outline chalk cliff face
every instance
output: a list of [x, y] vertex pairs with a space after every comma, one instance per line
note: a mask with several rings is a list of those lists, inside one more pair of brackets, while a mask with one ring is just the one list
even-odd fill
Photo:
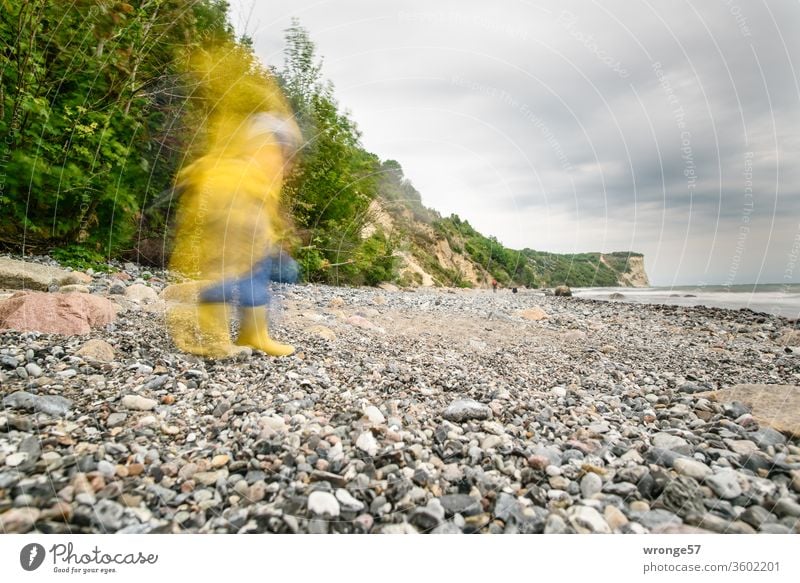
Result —
[[620, 286], [631, 287], [650, 287], [649, 280], [645, 270], [643, 256], [632, 256], [628, 258], [628, 270], [620, 274], [619, 279]]
[[469, 223], [454, 216], [443, 218], [436, 212], [423, 206], [418, 199], [393, 199], [379, 198], [372, 201], [361, 234], [362, 238], [381, 236], [391, 243], [395, 260], [396, 274], [392, 283], [413, 287], [489, 287], [494, 279], [504, 287], [552, 287], [563, 284], [575, 287], [649, 287], [649, 281], [644, 268], [644, 256], [632, 252], [561, 254], [541, 252], [529, 249], [515, 250], [506, 248], [495, 239], [478, 233]]

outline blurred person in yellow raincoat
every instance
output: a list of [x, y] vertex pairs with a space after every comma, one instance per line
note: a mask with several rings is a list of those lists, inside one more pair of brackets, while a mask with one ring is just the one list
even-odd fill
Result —
[[[276, 86], [253, 86], [252, 79], [245, 79], [240, 88], [226, 88], [218, 112], [209, 123], [211, 138], [208, 152], [179, 173], [177, 183], [183, 193], [179, 210], [175, 246], [169, 267], [187, 276], [205, 282], [199, 291], [196, 304], [168, 311], [168, 322], [175, 344], [184, 351], [212, 358], [222, 358], [236, 354], [241, 346], [248, 346], [274, 356], [286, 356], [295, 352], [292, 346], [277, 342], [270, 337], [268, 315], [270, 281], [295, 282], [298, 274], [298, 266], [280, 246], [288, 238], [289, 226], [280, 206], [281, 189], [288, 165], [301, 143], [300, 131], [285, 108], [274, 108]], [[229, 326], [233, 306], [238, 306], [240, 331], [235, 344], [230, 337]], [[228, 110], [223, 105], [230, 105], [231, 95], [238, 98]], [[223, 58], [215, 61], [217, 66], [225, 62]], [[274, 111], [263, 110], [271, 105]]]

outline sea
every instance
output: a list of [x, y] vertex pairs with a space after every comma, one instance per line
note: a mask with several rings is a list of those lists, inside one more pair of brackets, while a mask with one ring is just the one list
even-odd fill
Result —
[[[573, 288], [573, 296], [592, 299], [644, 304], [662, 304], [682, 306], [703, 306], [736, 310], [745, 308], [758, 312], [794, 319], [800, 318], [800, 284], [749, 284], [745, 285], [719, 285], [631, 288]], [[611, 294], [622, 294], [622, 298], [613, 299]]]

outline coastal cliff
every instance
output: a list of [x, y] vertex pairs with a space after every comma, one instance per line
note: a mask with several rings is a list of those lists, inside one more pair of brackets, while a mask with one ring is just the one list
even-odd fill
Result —
[[620, 286], [627, 287], [650, 287], [650, 283], [644, 265], [644, 257], [641, 255], [630, 255], [627, 260], [627, 269], [620, 274], [619, 280]]
[[[631, 252], [560, 254], [527, 249], [517, 250], [505, 247], [494, 237], [481, 234], [466, 221], [455, 215], [445, 217], [423, 205], [419, 194], [396, 168], [391, 176], [386, 177], [380, 196], [371, 202], [366, 221], [361, 233], [362, 238], [378, 237], [388, 242], [388, 247], [395, 260], [395, 275], [391, 282], [408, 287], [489, 287], [493, 279], [505, 287], [551, 287], [564, 284], [574, 287], [649, 287], [642, 254]], [[403, 196], [391, 196], [400, 192]]]

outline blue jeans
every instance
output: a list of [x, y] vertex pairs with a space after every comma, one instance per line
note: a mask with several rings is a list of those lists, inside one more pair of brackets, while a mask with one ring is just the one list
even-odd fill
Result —
[[243, 307], [254, 307], [268, 305], [271, 298], [269, 290], [269, 282], [294, 283], [298, 280], [299, 266], [288, 254], [282, 252], [278, 254], [269, 256], [255, 264], [250, 272], [238, 278], [227, 279], [204, 290], [200, 293], [200, 303], [237, 303]]

